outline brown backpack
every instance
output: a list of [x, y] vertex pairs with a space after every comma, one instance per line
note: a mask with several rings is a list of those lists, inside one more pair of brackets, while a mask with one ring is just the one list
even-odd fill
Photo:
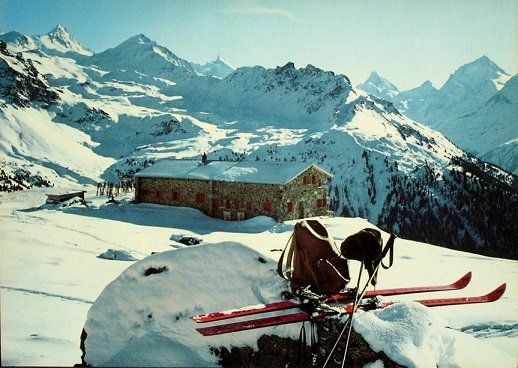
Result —
[[349, 283], [350, 278], [347, 260], [343, 258], [339, 255], [333, 240], [328, 234], [323, 225], [319, 222], [315, 220], [305, 220], [296, 224], [292, 235], [291, 242], [288, 243], [279, 260], [277, 270], [279, 275], [289, 281], [292, 291], [308, 287], [312, 291], [319, 294], [335, 294], [342, 290]]

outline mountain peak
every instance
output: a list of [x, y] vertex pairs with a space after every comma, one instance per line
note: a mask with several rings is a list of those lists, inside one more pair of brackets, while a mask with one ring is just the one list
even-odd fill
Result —
[[128, 69], [148, 74], [148, 73], [155, 72], [166, 77], [171, 77], [172, 74], [181, 75], [185, 73], [191, 74], [197, 74], [191, 64], [185, 60], [177, 56], [167, 48], [158, 44], [143, 34], [137, 34], [124, 41], [115, 47], [104, 51], [96, 55], [92, 61], [99, 66], [108, 69]]
[[486, 99], [502, 88], [505, 83], [511, 76], [490, 59], [484, 55], [475, 60], [465, 64], [458, 68], [450, 77], [446, 83], [441, 89], [442, 90], [450, 94], [458, 94], [461, 90], [479, 93], [482, 85], [486, 85]]
[[215, 62], [219, 62], [227, 64], [229, 63], [220, 55], [218, 55], [215, 61]]
[[426, 81], [422, 83], [419, 87], [420, 88], [431, 88], [435, 89], [435, 88], [430, 80], [426, 80]]
[[67, 33], [65, 34], [70, 34], [66, 28], [63, 24], [59, 24], [55, 26], [48, 34], [62, 34]]
[[156, 43], [150, 39], [146, 36], [144, 34], [140, 33], [127, 39], [124, 43], [132, 43], [147, 44], [151, 44]]
[[371, 72], [368, 79], [379, 79], [377, 80], [381, 79], [380, 75], [375, 71], [371, 71]]
[[366, 81], [357, 85], [357, 88], [361, 89], [366, 92], [377, 97], [390, 101], [395, 96], [400, 92], [397, 87], [389, 81], [381, 77], [376, 71], [372, 71]]
[[478, 74], [483, 78], [487, 78], [492, 79], [492, 77], [499, 73], [501, 74], [508, 75], [508, 74], [494, 62], [486, 56], [484, 55], [479, 58], [471, 62], [467, 63], [460, 67], [454, 72], [453, 76], [457, 75]]
[[236, 68], [225, 60], [221, 55], [218, 55], [216, 59], [203, 65], [197, 64], [191, 64], [197, 72], [206, 76], [216, 77], [221, 79], [232, 73]]
[[74, 38], [63, 24], [58, 24], [48, 33], [44, 35], [32, 37], [38, 40], [43, 48], [47, 51], [58, 52], [62, 53], [73, 52], [84, 55], [91, 56], [92, 52], [89, 50]]

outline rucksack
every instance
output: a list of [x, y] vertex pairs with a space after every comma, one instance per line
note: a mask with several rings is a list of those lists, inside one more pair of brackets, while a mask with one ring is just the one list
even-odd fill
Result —
[[296, 224], [291, 238], [279, 259], [277, 270], [279, 275], [289, 281], [293, 292], [306, 288], [317, 294], [334, 294], [344, 289], [350, 279], [348, 261], [340, 256], [332, 238], [328, 234], [324, 226], [316, 220], [305, 220]]
[[[387, 243], [385, 251], [383, 248], [383, 240], [381, 236], [381, 232], [375, 229], [370, 228], [366, 228], [348, 237], [342, 242], [340, 250], [342, 256], [348, 259], [362, 261], [371, 278], [371, 283], [374, 287], [377, 283], [377, 277], [378, 263], [381, 263], [381, 266], [386, 269], [390, 268], [393, 262], [393, 245], [395, 237], [393, 234]], [[389, 250], [390, 252], [389, 266], [385, 266], [382, 261], [382, 259]]]

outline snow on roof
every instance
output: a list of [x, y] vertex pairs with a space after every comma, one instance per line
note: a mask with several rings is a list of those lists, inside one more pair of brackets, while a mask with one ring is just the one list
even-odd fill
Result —
[[191, 160], [180, 160], [166, 159], [158, 162], [152, 166], [136, 174], [137, 177], [153, 177], [202, 180], [209, 180], [231, 182], [258, 183], [265, 184], [284, 184], [290, 181], [309, 168], [313, 166], [326, 175], [332, 176], [322, 169], [310, 163], [302, 162], [288, 162], [284, 163], [257, 161], [242, 161], [238, 162], [224, 161], [211, 161], [204, 165], [201, 161]]

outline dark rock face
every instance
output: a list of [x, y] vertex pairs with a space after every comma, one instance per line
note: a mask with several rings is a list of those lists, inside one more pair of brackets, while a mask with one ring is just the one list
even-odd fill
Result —
[[34, 102], [42, 104], [43, 107], [47, 107], [58, 99], [58, 94], [50, 88], [44, 76], [41, 75], [34, 66], [31, 60], [27, 60], [20, 54], [15, 55], [9, 52], [5, 43], [0, 40], [0, 95], [8, 102], [20, 107], [26, 107]]
[[[332, 318], [316, 322], [318, 345], [312, 349], [311, 353], [307, 354], [305, 360], [301, 351], [301, 345], [299, 341], [274, 335], [262, 335], [258, 341], [258, 350], [256, 351], [249, 347], [233, 347], [229, 350], [225, 348], [213, 348], [213, 353], [220, 359], [219, 363], [224, 367], [250, 367], [268, 367], [272, 368], [299, 367], [322, 367], [344, 326], [339, 319]], [[373, 351], [361, 335], [352, 330], [345, 367], [362, 367], [366, 364], [381, 360], [386, 368], [397, 368], [401, 366], [391, 360], [382, 352], [377, 353]], [[341, 367], [346, 340], [345, 333], [326, 367]], [[309, 336], [309, 326], [306, 325], [306, 332]], [[308, 352], [311, 347], [307, 347]]]

